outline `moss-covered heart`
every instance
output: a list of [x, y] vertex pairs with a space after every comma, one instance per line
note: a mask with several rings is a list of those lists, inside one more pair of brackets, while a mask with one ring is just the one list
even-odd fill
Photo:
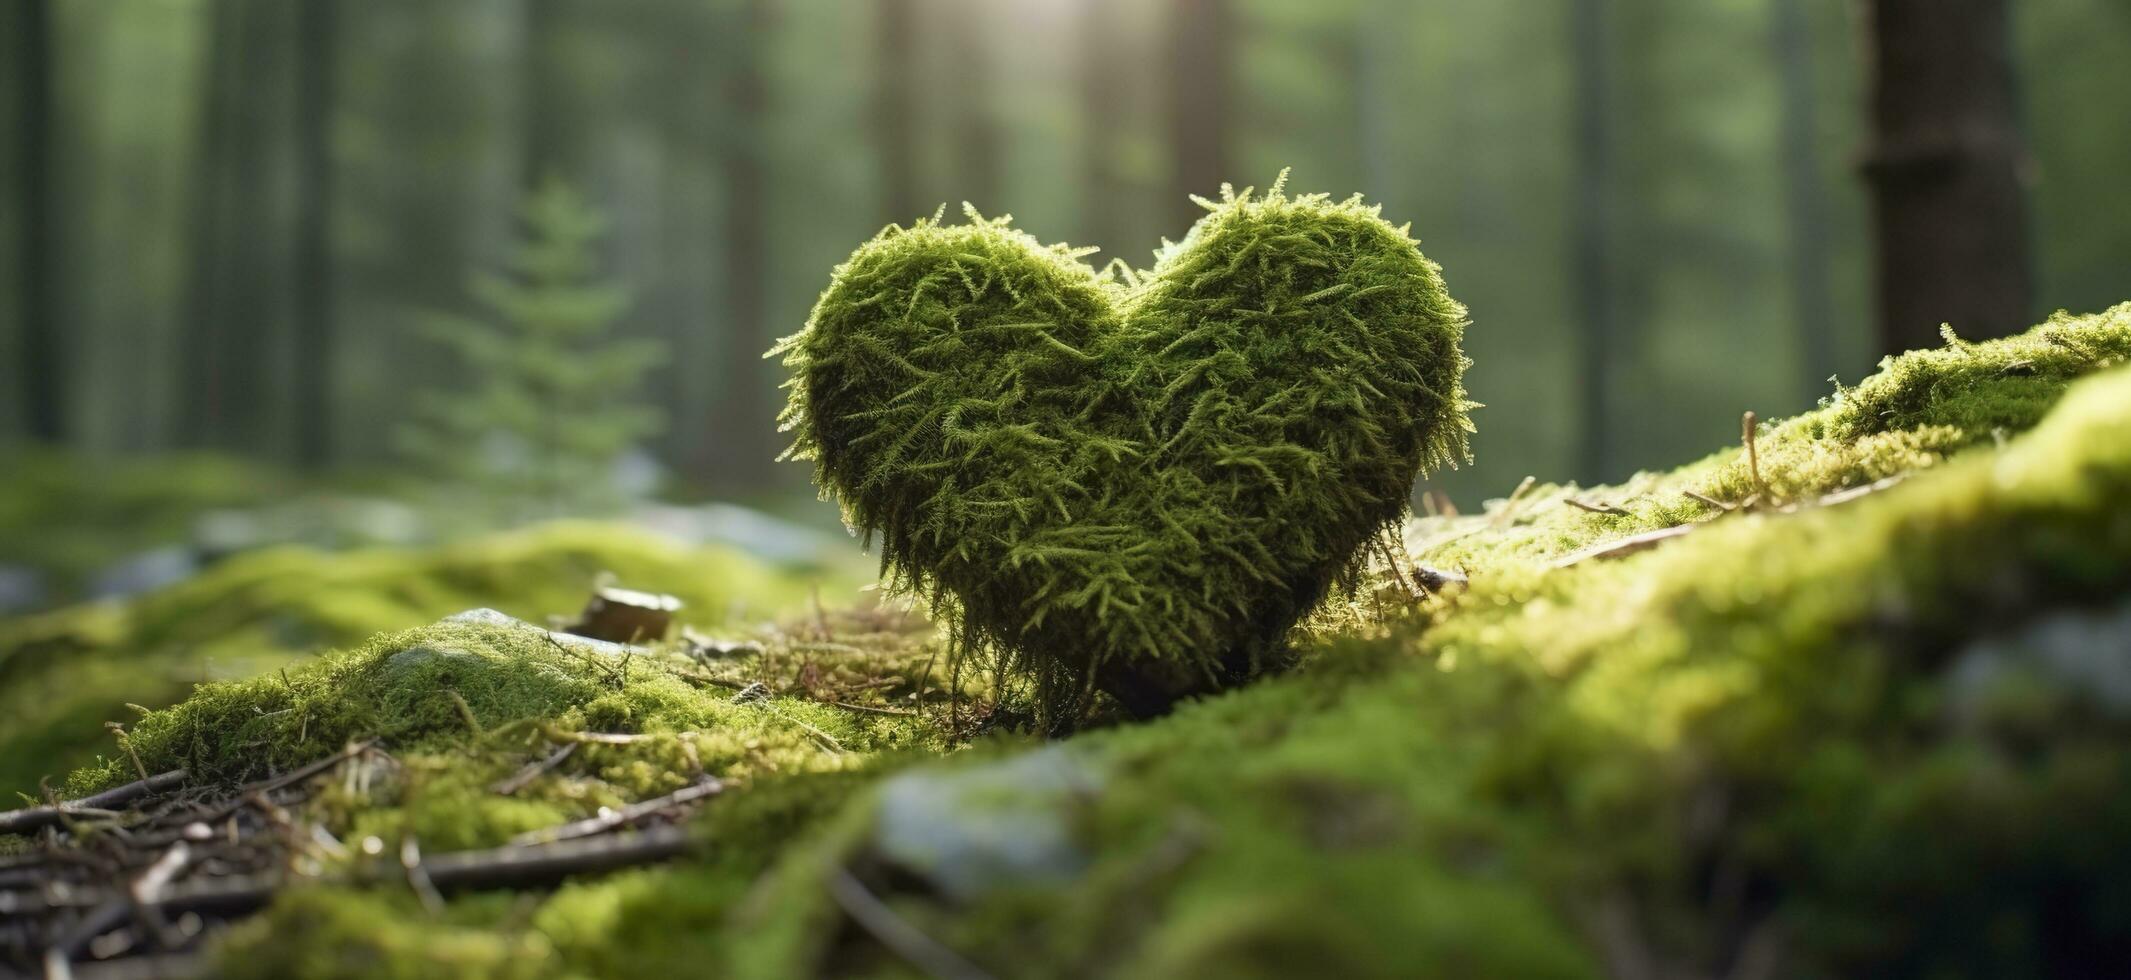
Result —
[[793, 372], [784, 423], [798, 432], [791, 455], [815, 460], [817, 484], [841, 501], [848, 523], [879, 541], [889, 581], [945, 610], [964, 649], [988, 652], [1006, 672], [1033, 679], [1041, 708], [1067, 721], [1099, 686], [1139, 715], [1161, 712], [1178, 698], [1235, 684], [1277, 660], [1290, 627], [1361, 566], [1368, 542], [1402, 520], [1415, 477], [1465, 456], [1469, 404], [1462, 391], [1464, 312], [1411, 238], [1357, 198], [1285, 197], [1277, 185], [1264, 197], [1229, 192], [1147, 272], [1101, 276], [1065, 246], [1045, 247], [999, 218], [889, 228], [839, 266], [804, 329], [775, 348]]

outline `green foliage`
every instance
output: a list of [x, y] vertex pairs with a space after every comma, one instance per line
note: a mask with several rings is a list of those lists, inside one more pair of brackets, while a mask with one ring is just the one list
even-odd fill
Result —
[[506, 523], [611, 504], [612, 464], [625, 449], [659, 429], [658, 414], [644, 405], [643, 377], [662, 352], [656, 341], [613, 341], [608, 332], [629, 303], [624, 289], [597, 279], [595, 247], [606, 222], [569, 186], [551, 180], [529, 198], [522, 212], [526, 233], [505, 276], [484, 275], [474, 278], [471, 291], [490, 316], [485, 320], [437, 313], [427, 321], [427, 334], [457, 355], [463, 367], [462, 388], [423, 393], [418, 419], [401, 433], [402, 450], [411, 458]]
[[793, 454], [816, 461], [816, 483], [842, 501], [848, 522], [878, 540], [892, 581], [951, 611], [965, 642], [994, 654], [1003, 669], [1033, 678], [1040, 706], [1068, 723], [1096, 685], [1141, 714], [1161, 711], [1177, 697], [1238, 682], [1280, 656], [1286, 631], [1342, 576], [1357, 571], [1363, 546], [1401, 522], [1415, 476], [1464, 458], [1468, 403], [1461, 388], [1463, 312], [1409, 237], [1359, 201], [1283, 195], [1278, 184], [1265, 197], [1229, 193], [1147, 272], [1100, 277], [1065, 246], [1043, 247], [999, 218], [889, 229], [840, 265], [805, 329], [777, 347], [794, 373], [785, 421], [798, 432]]
[[[2058, 319], [2022, 338], [1910, 355], [1815, 411], [1764, 431], [1763, 478], [1808, 492], [1871, 479], [1827, 460], [1896, 468], [1903, 482], [1847, 503], [1731, 514], [1651, 552], [1545, 571], [1545, 555], [1621, 539], [1657, 511], [1649, 502], [1625, 518], [1534, 504], [1465, 535], [1477, 562], [1472, 588], [1308, 647], [1305, 668], [1143, 723], [1086, 733], [1039, 750], [1082, 775], [1070, 791], [1011, 780], [1035, 754], [1007, 740], [907, 772], [933, 788], [960, 776], [983, 790], [928, 826], [933, 851], [1063, 846], [1076, 860], [1063, 876], [979, 879], [977, 896], [948, 897], [939, 865], [883, 841], [901, 765], [946, 749], [939, 732], [913, 720], [847, 715], [796, 697], [745, 705], [664, 674], [674, 660], [641, 659], [624, 684], [517, 631], [449, 624], [387, 638], [296, 672], [215, 687], [134, 727], [135, 745], [155, 763], [192, 760], [225, 779], [244, 771], [230, 744], [295, 759], [353, 734], [391, 732], [405, 779], [371, 799], [328, 799], [324, 815], [336, 834], [414, 832], [435, 850], [496, 840], [520, 827], [655, 792], [692, 771], [678, 744], [691, 731], [705, 770], [748, 782], [700, 814], [703, 849], [672, 864], [570, 883], [547, 898], [471, 894], [428, 914], [395, 885], [294, 892], [217, 948], [222, 968], [322, 976], [909, 975], [915, 966], [855, 919], [828, 888], [828, 874], [847, 871], [905, 925], [997, 976], [1600, 976], [1634, 963], [1665, 975], [1726, 975], [1748, 965], [1778, 976], [2048, 975], [2125, 959], [2131, 864], [2120, 830], [2131, 815], [2131, 714], [2116, 653], [2131, 625], [2131, 366], [2131, 306], [2094, 317]], [[539, 751], [516, 718], [662, 735], [629, 745], [587, 745], [517, 801], [481, 791]], [[1634, 484], [1719, 490], [1736, 450]], [[1912, 450], [1847, 453], [1838, 432], [1869, 416], [1888, 420], [1858, 444], [1909, 434]], [[881, 669], [881, 649], [857, 640], [824, 662]], [[2068, 344], [2087, 353], [2025, 373], [2007, 368]], [[792, 719], [831, 732], [847, 752], [833, 755]], [[1896, 417], [1873, 392], [1914, 391]], [[460, 718], [444, 689], [462, 692], [480, 733]], [[76, 785], [125, 779], [108, 763]]]
[[[1459, 568], [1494, 579], [1543, 575], [1553, 562], [1581, 549], [1631, 534], [1711, 519], [1720, 513], [1691, 492], [1721, 503], [1808, 504], [1824, 496], [1937, 465], [1956, 453], [2035, 426], [2075, 379], [2131, 361], [2131, 303], [2097, 314], [2075, 317], [2060, 312], [2025, 335], [1973, 343], [1950, 340], [1945, 346], [1884, 359], [1879, 372], [1826, 398], [1818, 409], [1756, 427], [1761, 481], [1756, 482], [1745, 447], [1734, 447], [1672, 471], [1639, 474], [1618, 486], [1584, 489], [1573, 484], [1532, 486], [1513, 504], [1497, 500], [1484, 515], [1422, 519], [1408, 530], [1417, 559], [1436, 567]], [[1569, 498], [1608, 505], [1619, 513], [1594, 514], [1566, 505]]]
[[[839, 914], [814, 867], [855, 868], [902, 921], [988, 970], [1034, 976], [1290, 975], [1304, 968], [1345, 975], [1600, 976], [1630, 957], [1665, 975], [1717, 975], [1760, 957], [1780, 976], [2050, 975], [2070, 964], [2122, 961], [2131, 863], [2120, 829], [2131, 808], [2131, 706], [2116, 683], [2131, 594], [2131, 368], [2119, 367], [2077, 384], [2030, 375], [2028, 404], [2063, 398], [2034, 431], [1915, 471], [1900, 485], [1843, 505], [1730, 518], [1640, 556], [1528, 577], [1505, 565], [1412, 622], [1319, 648], [1305, 671], [1187, 707], [1154, 723], [1094, 733], [1065, 744], [1095, 784], [1067, 805], [1065, 823], [1089, 866], [1065, 885], [1000, 884], [977, 900], [943, 900], [926, 865], [895, 862], [882, 850], [876, 793], [854, 802], [856, 819], [784, 863], [793, 870], [762, 903], [809, 930], [753, 927], [736, 953], [763, 975], [896, 973], [901, 961], [886, 943], [832, 940]], [[2007, 393], [1987, 373], [1950, 371], [1914, 406], [1924, 420], [1966, 415]], [[1914, 378], [2020, 349], [2011, 341], [1957, 358], [1918, 355], [1881, 376]], [[2117, 314], [2079, 321], [2089, 339], [2131, 343], [2131, 324]], [[2105, 369], [2107, 355], [2065, 373]]]
[[156, 707], [182, 700], [198, 681], [269, 674], [322, 648], [342, 646], [474, 607], [492, 607], [533, 621], [579, 609], [595, 577], [610, 572], [622, 582], [673, 594], [686, 603], [683, 620], [708, 629], [725, 625], [729, 616], [756, 618], [805, 600], [811, 583], [823, 582], [830, 596], [855, 586], [858, 575], [841, 571], [772, 568], [742, 554], [721, 548], [683, 548], [627, 526], [584, 522], [553, 524], [422, 548], [374, 548], [335, 552], [289, 547], [237, 555], [182, 583], [123, 603], [98, 603], [0, 623], [0, 792], [33, 791], [40, 775], [60, 773], [112, 748], [102, 722], [132, 720], [127, 702]]

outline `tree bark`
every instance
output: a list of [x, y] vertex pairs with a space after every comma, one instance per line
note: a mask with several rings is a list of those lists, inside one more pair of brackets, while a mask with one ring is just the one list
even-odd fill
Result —
[[298, 48], [295, 125], [298, 143], [295, 166], [297, 211], [292, 385], [294, 456], [300, 465], [316, 469], [332, 461], [335, 452], [333, 367], [337, 337], [332, 256], [333, 167], [331, 141], [336, 79], [336, 0], [302, 0], [298, 13]]
[[1814, 85], [1814, 56], [1805, 0], [1774, 0], [1772, 30], [1781, 91], [1781, 139], [1788, 229], [1789, 273], [1792, 312], [1799, 341], [1804, 392], [1809, 402], [1824, 392], [1828, 378], [1838, 371], [1835, 337], [1835, 319], [1827, 262], [1829, 243], [1825, 205], [1818, 164], [1818, 123]]
[[19, 380], [24, 424], [31, 439], [50, 444], [62, 443], [67, 434], [67, 354], [59, 304], [60, 228], [53, 215], [55, 185], [51, 165], [53, 153], [54, 81], [51, 5], [49, 0], [23, 0], [17, 15], [16, 75], [20, 104], [16, 137], [20, 183], [19, 251], [21, 255], [19, 307], [21, 343]]
[[2017, 119], [2007, 0], [1868, 0], [1872, 135], [1863, 166], [1872, 194], [1876, 230], [1880, 347], [1887, 353], [1937, 345], [1942, 322], [1970, 339], [2005, 336], [2030, 324], [2031, 276], [2024, 180], [2027, 156]]
[[1574, 109], [1575, 209], [1572, 242], [1573, 296], [1581, 323], [1581, 479], [1606, 480], [1612, 473], [1614, 451], [1611, 426], [1614, 416], [1618, 339], [1614, 304], [1611, 241], [1615, 160], [1610, 112], [1612, 71], [1607, 29], [1609, 0], [1573, 0], [1571, 32], [1572, 58], [1576, 89]]
[[523, 11], [522, 61], [519, 180], [519, 192], [530, 195], [548, 178], [562, 178], [589, 192], [581, 175], [570, 172], [565, 133], [565, 107], [553, 62], [561, 16], [560, 0], [525, 0]]
[[1229, 0], [1173, 0], [1171, 25], [1169, 126], [1173, 163], [1169, 205], [1179, 222], [1170, 235], [1178, 237], [1204, 213], [1188, 196], [1216, 196], [1220, 183], [1231, 178], [1228, 116], [1231, 111], [1231, 60], [1233, 13]]
[[922, 215], [916, 196], [916, 65], [914, 13], [911, 0], [876, 0], [875, 84], [873, 118], [880, 173], [882, 204], [890, 221], [905, 225]]
[[230, 161], [236, 110], [233, 102], [242, 85], [234, 64], [242, 17], [238, 0], [208, 0], [208, 34], [202, 57], [204, 79], [200, 100], [201, 131], [192, 162], [193, 184], [188, 225], [191, 231], [186, 315], [180, 329], [180, 380], [177, 431], [179, 443], [192, 448], [212, 445], [214, 431], [224, 414], [221, 403], [227, 365], [221, 355], [219, 231], [224, 225], [222, 184]]
[[736, 36], [750, 40], [734, 47], [726, 95], [729, 116], [734, 122], [723, 138], [726, 191], [723, 251], [726, 268], [727, 347], [718, 415], [724, 423], [716, 427], [717, 438], [729, 446], [734, 471], [718, 474], [729, 489], [755, 489], [765, 482], [774, 454], [766, 435], [775, 429], [769, 390], [758, 382], [771, 367], [762, 360], [762, 352], [772, 345], [765, 326], [768, 237], [766, 214], [767, 180], [764, 125], [768, 112], [767, 84], [756, 43], [765, 33], [769, 17], [768, 0], [742, 0]]

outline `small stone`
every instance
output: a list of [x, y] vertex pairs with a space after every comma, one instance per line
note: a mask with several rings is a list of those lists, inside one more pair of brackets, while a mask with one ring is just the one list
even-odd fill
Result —
[[967, 903], [1004, 888], [1060, 883], [1079, 875], [1092, 859], [1075, 840], [1070, 820], [1075, 804], [1100, 788], [1098, 774], [1065, 747], [1053, 746], [995, 763], [962, 769], [913, 771], [896, 776], [883, 785], [872, 844], [880, 856], [928, 880], [950, 899]]

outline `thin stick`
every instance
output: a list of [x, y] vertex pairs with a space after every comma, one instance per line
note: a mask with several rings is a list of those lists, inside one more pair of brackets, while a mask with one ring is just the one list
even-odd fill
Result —
[[902, 717], [918, 717], [921, 713], [913, 710], [882, 706], [873, 706], [833, 700], [828, 700], [821, 703], [848, 710], [865, 713]]
[[497, 794], [507, 796], [513, 795], [540, 776], [551, 770], [574, 753], [579, 743], [573, 741], [565, 743], [562, 747], [543, 758], [527, 765], [517, 773], [495, 785], [493, 789]]
[[1564, 498], [1564, 503], [1581, 510], [1592, 513], [1620, 516], [1629, 516], [1628, 512], [1610, 504], [1587, 502], [1571, 496]]
[[855, 923], [897, 955], [926, 974], [944, 980], [990, 980], [990, 975], [955, 951], [915, 928], [883, 903], [846, 869], [839, 866], [829, 875], [827, 883], [831, 895]]
[[696, 800], [721, 793], [726, 788], [720, 780], [711, 777], [665, 796], [615, 809], [606, 810], [597, 816], [519, 835], [511, 840], [512, 845], [525, 846], [593, 835]]
[[[685, 853], [690, 844], [687, 830], [678, 826], [659, 826], [630, 834], [442, 854], [422, 861], [431, 883], [441, 892], [547, 884], [575, 874], [601, 872], [661, 861]], [[189, 912], [235, 914], [258, 908], [268, 903], [288, 882], [277, 875], [209, 880], [161, 889], [139, 904], [166, 914]], [[71, 902], [50, 907], [70, 907], [79, 903]], [[321, 879], [328, 884], [346, 879]]]
[[1742, 440], [1745, 446], [1751, 477], [1756, 488], [1763, 499], [1774, 500], [1762, 475], [1759, 466], [1756, 433], [1758, 418], [1753, 411], [1749, 410], [1742, 415]]
[[1497, 511], [1491, 516], [1489, 526], [1493, 528], [1501, 528], [1509, 524], [1519, 504], [1525, 495], [1536, 483], [1536, 477], [1528, 474], [1517, 486]]
[[101, 811], [110, 809], [140, 797], [172, 788], [184, 782], [189, 772], [181, 768], [132, 782], [82, 799], [0, 812], [0, 833], [21, 833], [60, 823], [63, 817], [82, 811]]
[[417, 838], [410, 834], [403, 838], [400, 853], [400, 861], [409, 885], [419, 898], [426, 910], [432, 914], [442, 911], [444, 904], [443, 898], [430, 876], [423, 862]]
[[1553, 567], [1557, 569], [1567, 568], [1586, 561], [1615, 558], [1646, 550], [1671, 539], [1690, 533], [1702, 525], [1698, 524], [1684, 524], [1622, 538], [1573, 553], [1556, 561]]
[[1682, 491], [1683, 495], [1713, 509], [1728, 513], [1735, 509], [1734, 505], [1728, 504], [1692, 490]]

